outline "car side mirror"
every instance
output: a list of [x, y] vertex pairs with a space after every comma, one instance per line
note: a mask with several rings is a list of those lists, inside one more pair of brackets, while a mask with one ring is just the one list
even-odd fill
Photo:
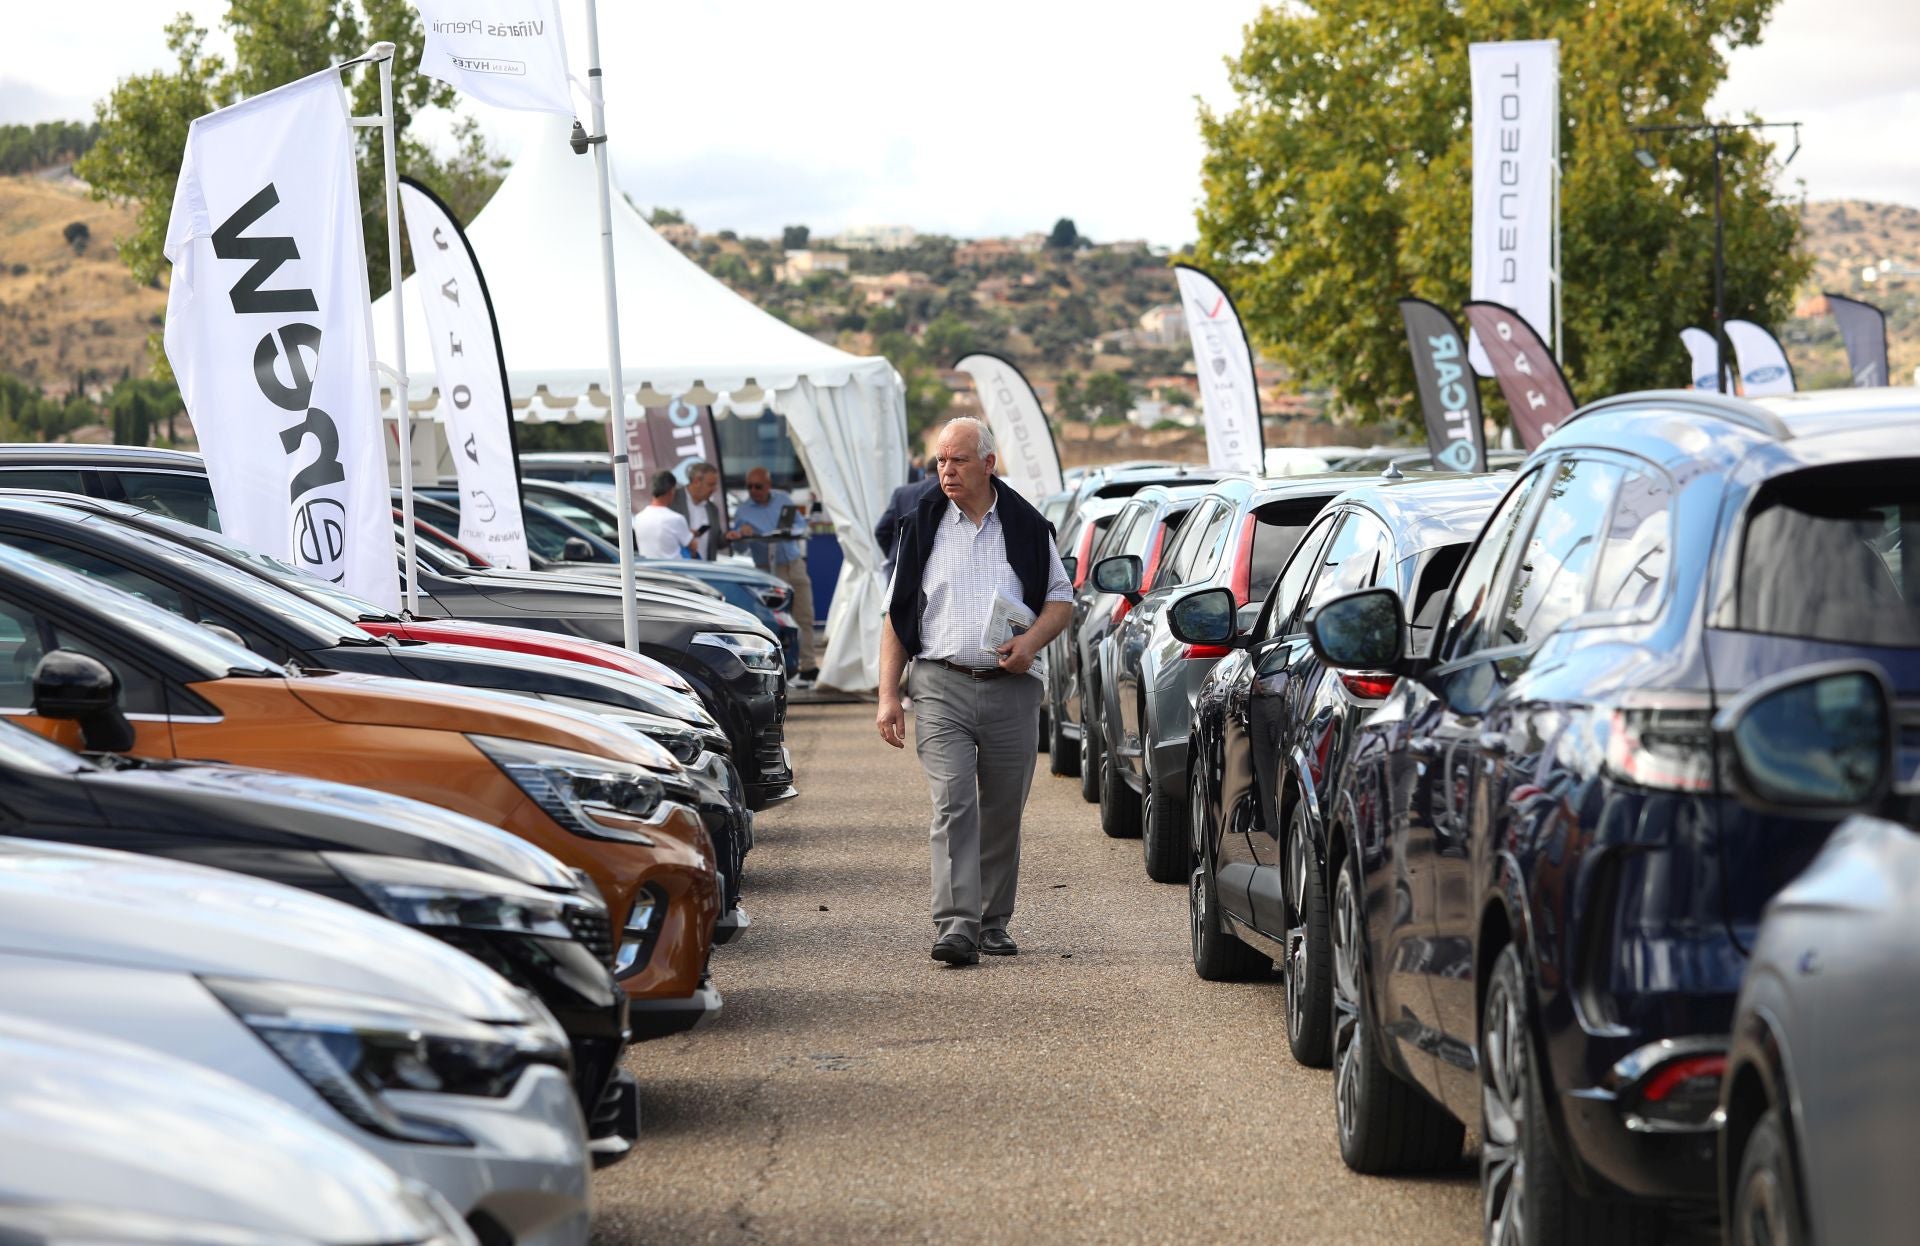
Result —
[[80, 726], [85, 747], [92, 751], [123, 752], [135, 746], [135, 731], [120, 707], [120, 684], [116, 673], [99, 659], [70, 650], [57, 648], [44, 655], [36, 666], [33, 678], [33, 710], [46, 719], [74, 721]]
[[569, 562], [590, 562], [595, 560], [595, 551], [590, 542], [580, 537], [567, 537], [563, 544], [561, 560]]
[[1101, 592], [1122, 595], [1132, 602], [1138, 602], [1142, 568], [1141, 560], [1135, 555], [1117, 555], [1100, 560], [1093, 567], [1093, 579], [1095, 587]]
[[1728, 703], [1713, 719], [1715, 742], [1728, 766], [1730, 786], [1740, 802], [1763, 812], [1815, 817], [1879, 811], [1886, 803], [1892, 788], [1895, 767], [1892, 698], [1884, 672], [1876, 665], [1855, 660], [1803, 666], [1758, 683]]
[[1077, 574], [1077, 556], [1068, 555], [1061, 558], [1061, 562], [1069, 582], [1075, 581]]
[[1304, 622], [1316, 655], [1331, 668], [1352, 670], [1393, 670], [1399, 666], [1406, 651], [1406, 626], [1400, 601], [1393, 589], [1371, 588], [1335, 598], [1315, 609]]
[[1237, 635], [1235, 622], [1236, 604], [1231, 589], [1214, 588], [1187, 595], [1174, 603], [1167, 612], [1169, 627], [1176, 640], [1193, 645], [1227, 645], [1233, 643]]

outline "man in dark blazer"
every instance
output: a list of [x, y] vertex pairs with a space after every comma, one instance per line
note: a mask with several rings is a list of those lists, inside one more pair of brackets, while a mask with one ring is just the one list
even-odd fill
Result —
[[921, 500], [940, 486], [937, 478], [929, 477], [918, 481], [911, 481], [894, 489], [887, 507], [874, 528], [874, 536], [881, 554], [881, 571], [884, 576], [890, 577], [895, 559], [895, 548], [901, 522], [912, 514]]

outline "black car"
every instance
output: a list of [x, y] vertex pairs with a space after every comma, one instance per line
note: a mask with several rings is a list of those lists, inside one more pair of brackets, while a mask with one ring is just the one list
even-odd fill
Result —
[[1238, 599], [1219, 587], [1184, 596], [1168, 611], [1173, 636], [1187, 644], [1231, 646], [1198, 693], [1191, 731], [1188, 827], [1193, 850], [1189, 889], [1193, 965], [1200, 977], [1218, 981], [1265, 975], [1276, 961], [1283, 969], [1289, 1043], [1296, 1058], [1312, 1067], [1327, 1064], [1329, 1034], [1326, 834], [1339, 775], [1355, 725], [1381, 704], [1395, 680], [1382, 672], [1329, 672], [1309, 645], [1303, 619], [1318, 604], [1360, 588], [1389, 585], [1418, 613], [1439, 603], [1472, 539], [1510, 482], [1505, 477], [1383, 478], [1341, 494], [1307, 531], [1248, 628], [1234, 627]]
[[1715, 712], [1743, 690], [1792, 667], [1841, 658], [1878, 662], [1899, 704], [1901, 782], [1920, 769], [1920, 422], [1920, 399], [1912, 390], [1851, 388], [1753, 402], [1699, 392], [1630, 394], [1585, 407], [1536, 450], [1470, 552], [1440, 612], [1430, 655], [1409, 648], [1398, 592], [1380, 587], [1324, 603], [1307, 624], [1327, 663], [1398, 675], [1396, 689], [1355, 735], [1329, 829], [1336, 1105], [1343, 1156], [1365, 1172], [1452, 1162], [1466, 1122], [1477, 1125], [1489, 1241], [1641, 1240], [1672, 1206], [1713, 1214], [1720, 1089], [1736, 998], [1765, 904], [1821, 850], [1840, 811], [1754, 812], [1733, 797], [1709, 727]]
[[[606, 905], [590, 882], [523, 840], [456, 813], [381, 792], [308, 778], [221, 764], [139, 760], [112, 754], [80, 756], [10, 723], [0, 722], [0, 834], [156, 856], [244, 873], [328, 897], [409, 925], [468, 952], [509, 980], [535, 993], [567, 1030], [573, 1051], [575, 1087], [594, 1133], [596, 1157], [624, 1156], [638, 1131], [638, 1104], [632, 1079], [618, 1070], [628, 1024], [627, 1000], [608, 967], [613, 948]], [[92, 663], [94, 677], [105, 683], [114, 678], [103, 665]], [[92, 662], [76, 654], [61, 654], [67, 664]]]

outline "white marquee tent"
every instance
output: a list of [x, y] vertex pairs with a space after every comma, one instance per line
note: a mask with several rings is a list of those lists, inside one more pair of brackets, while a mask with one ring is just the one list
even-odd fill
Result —
[[[674, 398], [714, 406], [715, 415], [757, 416], [766, 407], [785, 417], [812, 486], [836, 529], [845, 559], [827, 623], [829, 638], [819, 682], [849, 690], [877, 687], [879, 632], [884, 590], [872, 529], [906, 467], [904, 400], [898, 376], [886, 359], [849, 355], [789, 326], [732, 292], [660, 237], [618, 194], [612, 208], [623, 375], [629, 421]], [[541, 129], [524, 145], [502, 186], [467, 230], [492, 296], [517, 418], [536, 421], [606, 419], [606, 334], [593, 158], [572, 153], [563, 123]], [[414, 277], [407, 279], [404, 309], [412, 410], [433, 417], [439, 407], [433, 355]], [[390, 293], [372, 310], [378, 358], [392, 360]]]

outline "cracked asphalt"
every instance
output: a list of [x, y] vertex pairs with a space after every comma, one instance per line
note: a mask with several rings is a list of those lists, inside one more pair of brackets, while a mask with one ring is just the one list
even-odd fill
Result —
[[643, 1140], [629, 1160], [596, 1176], [596, 1246], [616, 1243], [1148, 1242], [1212, 1239], [1281, 1243], [1471, 1244], [1478, 1238], [1477, 1179], [1469, 1156], [1456, 1173], [1425, 1180], [1365, 1178], [1344, 1169], [1334, 1136], [1331, 1074], [1297, 1067], [1287, 1052], [1279, 984], [1201, 983], [1188, 963], [1185, 893], [1146, 879], [1138, 841], [1107, 840], [1073, 779], [1051, 777], [1041, 755], [1026, 816], [1019, 906], [1011, 926], [1022, 954], [956, 970], [929, 960], [927, 793], [913, 757], [878, 742], [869, 705], [795, 707], [787, 730], [803, 795], [760, 816], [744, 887], [753, 928], [714, 954], [713, 977], [726, 998], [723, 1012], [689, 1034], [636, 1047], [626, 1061], [643, 1085]]

